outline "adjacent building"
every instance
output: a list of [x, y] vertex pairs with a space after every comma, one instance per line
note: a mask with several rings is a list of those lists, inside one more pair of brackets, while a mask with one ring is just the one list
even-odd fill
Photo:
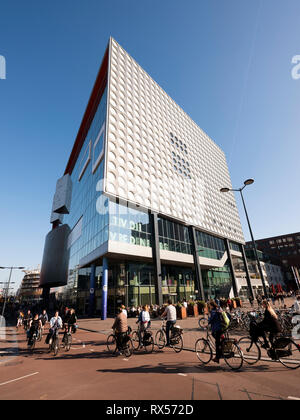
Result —
[[58, 181], [52, 209], [51, 222], [53, 227], [46, 237], [40, 284], [44, 290], [44, 298], [52, 291], [58, 300], [77, 307], [83, 313], [100, 313], [104, 319], [107, 313], [114, 313], [118, 305], [161, 304], [170, 298], [175, 302], [182, 299], [235, 295], [239, 293], [233, 258], [239, 259], [246, 273], [246, 284], [251, 285], [244, 250], [244, 239], [234, 194], [220, 194], [220, 187], [232, 187], [224, 152], [166, 93], [115, 40], [111, 38], [103, 59], [100, 69], [63, 176]]
[[22, 280], [21, 285], [18, 291], [17, 296], [18, 300], [24, 303], [34, 304], [39, 302], [42, 298], [42, 289], [39, 287], [40, 283], [40, 267], [30, 270], [23, 270], [25, 274]]
[[[264, 254], [265, 258], [269, 260], [277, 265], [281, 266], [286, 286], [290, 289], [300, 289], [300, 232], [297, 233], [288, 234], [257, 240], [256, 241], [257, 248]], [[246, 249], [252, 250], [252, 242], [246, 242]]]

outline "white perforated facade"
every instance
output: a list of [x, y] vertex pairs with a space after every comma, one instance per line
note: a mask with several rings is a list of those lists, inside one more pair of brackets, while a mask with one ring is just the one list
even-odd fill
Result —
[[226, 186], [231, 187], [231, 182], [224, 153], [178, 105], [168, 96], [118, 43], [111, 39], [110, 45], [106, 139], [105, 162], [105, 178], [104, 189], [109, 195], [118, 197], [197, 227], [205, 231], [243, 243], [244, 239], [234, 195], [220, 193], [220, 188]]

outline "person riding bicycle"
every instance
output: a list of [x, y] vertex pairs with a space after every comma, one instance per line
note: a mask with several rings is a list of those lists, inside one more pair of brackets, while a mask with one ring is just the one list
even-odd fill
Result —
[[120, 350], [122, 346], [122, 342], [125, 335], [127, 334], [128, 330], [127, 317], [124, 313], [122, 307], [118, 308], [118, 313], [116, 317], [113, 325], [112, 328], [115, 332], [116, 339], [117, 345], [118, 350]]
[[263, 308], [265, 309], [263, 321], [257, 324], [256, 326], [252, 324], [251, 334], [256, 342], [258, 337], [262, 337], [264, 341], [264, 345], [262, 347], [266, 349], [270, 349], [270, 346], [266, 336], [266, 332], [270, 333], [269, 339], [272, 346], [273, 342], [276, 335], [282, 332], [282, 329], [277, 316], [274, 310], [271, 305], [267, 300], [263, 300], [262, 303]]
[[27, 331], [29, 328], [29, 326], [30, 322], [33, 318], [32, 314], [30, 310], [28, 310], [26, 315], [24, 317], [24, 327]]
[[215, 338], [216, 355], [214, 359], [213, 358], [213, 362], [218, 363], [219, 363], [221, 356], [222, 352], [221, 351], [221, 338], [224, 331], [224, 327], [223, 326], [221, 316], [222, 318], [222, 312], [218, 305], [213, 301], [210, 301], [209, 304], [210, 312], [210, 316], [208, 322], [211, 327], [213, 337]]
[[64, 329], [67, 324], [68, 326], [68, 321], [70, 317], [70, 311], [68, 307], [66, 307], [63, 314], [61, 318], [62, 318], [63, 323], [63, 327]]
[[54, 335], [61, 327], [62, 329], [63, 323], [58, 311], [56, 311], [54, 317], [51, 318], [50, 322], [50, 326], [49, 333], [47, 336], [46, 340], [46, 344], [49, 344], [50, 339], [54, 336]]
[[20, 326], [22, 326], [24, 318], [24, 315], [22, 311], [20, 311], [17, 319], [17, 328]]
[[46, 310], [44, 309], [42, 313], [39, 317], [40, 321], [41, 319], [42, 324], [42, 328], [44, 328], [46, 324], [49, 320], [48, 315]]
[[42, 327], [42, 323], [40, 319], [39, 318], [38, 314], [36, 314], [33, 319], [30, 320], [29, 325], [28, 341], [28, 345], [29, 347], [32, 343], [32, 339], [34, 334], [36, 334], [36, 336], [38, 336], [38, 332], [41, 327]]
[[74, 333], [76, 332], [77, 324], [77, 318], [75, 313], [75, 309], [70, 309], [69, 315], [67, 319], [67, 325], [65, 322], [64, 326], [65, 332], [64, 331], [63, 341], [65, 341], [66, 335], [66, 334], [71, 332]]
[[142, 344], [145, 331], [150, 327], [151, 323], [149, 310], [149, 306], [144, 304], [142, 312], [140, 313], [139, 318], [137, 322], [139, 325], [139, 330], [140, 334], [139, 335], [140, 340], [140, 344]]
[[173, 305], [171, 300], [169, 298], [168, 302], [168, 306], [165, 309], [165, 310], [161, 316], [161, 318], [167, 317], [166, 330], [166, 336], [167, 340], [166, 347], [170, 347], [170, 330], [175, 326], [177, 319], [177, 315], [175, 306]]

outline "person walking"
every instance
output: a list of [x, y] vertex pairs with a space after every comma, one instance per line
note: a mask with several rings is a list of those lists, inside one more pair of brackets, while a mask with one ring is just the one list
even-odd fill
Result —
[[170, 330], [175, 326], [177, 319], [176, 309], [171, 300], [169, 298], [168, 303], [168, 305], [161, 316], [161, 318], [167, 317], [166, 330], [166, 338], [167, 340], [166, 347], [170, 347]]

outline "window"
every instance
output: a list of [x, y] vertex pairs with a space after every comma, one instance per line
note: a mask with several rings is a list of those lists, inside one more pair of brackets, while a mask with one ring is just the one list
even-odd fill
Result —
[[93, 148], [93, 160], [92, 173], [94, 173], [98, 167], [103, 157], [104, 153], [104, 144], [105, 126], [105, 122], [104, 122], [95, 141]]
[[78, 178], [79, 182], [81, 180], [88, 165], [91, 159], [91, 139], [87, 146], [85, 151], [80, 162], [80, 167], [82, 167]]

